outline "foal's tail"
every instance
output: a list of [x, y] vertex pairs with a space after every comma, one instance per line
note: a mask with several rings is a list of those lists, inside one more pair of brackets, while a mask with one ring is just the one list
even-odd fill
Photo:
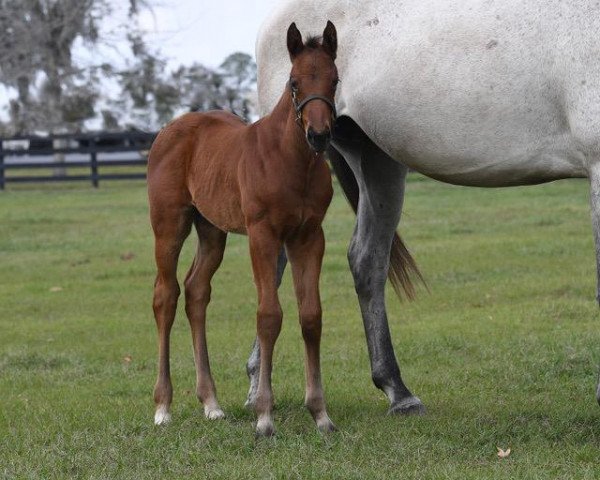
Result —
[[[404, 294], [407, 298], [411, 300], [415, 298], [415, 288], [412, 279], [414, 276], [427, 287], [426, 283], [416, 263], [399, 235], [395, 232], [391, 248], [390, 257], [390, 266], [388, 276], [398, 297], [402, 299]], [[359, 188], [354, 174], [341, 154], [334, 149], [330, 147], [328, 154], [333, 169], [347, 199], [355, 213], [357, 212], [359, 196]]]

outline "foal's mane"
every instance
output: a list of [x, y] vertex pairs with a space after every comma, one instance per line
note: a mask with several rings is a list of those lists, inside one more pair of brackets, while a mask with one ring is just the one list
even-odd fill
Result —
[[322, 37], [318, 36], [310, 36], [312, 37], [308, 37], [308, 38], [304, 44], [305, 48], [314, 49], [318, 49], [322, 47], [322, 42], [321, 44]]

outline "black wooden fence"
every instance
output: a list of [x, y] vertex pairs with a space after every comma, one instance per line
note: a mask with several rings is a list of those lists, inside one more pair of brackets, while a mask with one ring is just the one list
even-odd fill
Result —
[[[94, 187], [98, 187], [101, 180], [146, 179], [145, 166], [147, 162], [147, 153], [157, 133], [137, 132], [123, 132], [121, 133], [95, 133], [47, 136], [23, 136], [7, 138], [0, 138], [0, 189], [4, 189], [6, 184], [11, 183], [80, 181], [90, 181]], [[56, 154], [64, 155], [64, 161], [57, 161]], [[42, 170], [46, 171], [44, 175], [36, 174]], [[102, 174], [102, 169], [110, 171]], [[119, 167], [130, 167], [125, 170]], [[75, 173], [69, 175], [69, 170]]]

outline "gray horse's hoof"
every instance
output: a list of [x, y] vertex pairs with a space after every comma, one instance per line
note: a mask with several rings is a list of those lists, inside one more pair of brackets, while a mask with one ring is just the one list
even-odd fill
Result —
[[249, 394], [244, 404], [244, 407], [249, 410], [253, 410], [255, 406], [255, 400], [256, 400], [255, 396], [251, 397]]
[[254, 409], [256, 401], [257, 394], [258, 388], [258, 381], [254, 375], [254, 377], [249, 374], [250, 382], [250, 386], [247, 394], [247, 398], [243, 406], [248, 409]]
[[413, 396], [404, 399], [390, 406], [390, 407], [387, 413], [390, 415], [417, 415], [421, 416], [426, 414], [426, 408], [418, 397]]
[[598, 383], [596, 394], [596, 398], [598, 403], [600, 404], [600, 383]]

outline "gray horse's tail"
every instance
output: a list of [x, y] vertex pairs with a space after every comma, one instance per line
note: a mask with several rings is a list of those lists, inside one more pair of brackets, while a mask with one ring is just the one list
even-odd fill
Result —
[[[402, 299], [404, 295], [411, 300], [415, 298], [415, 287], [413, 281], [414, 276], [427, 287], [426, 283], [415, 261], [399, 235], [396, 231], [393, 240], [390, 255], [390, 266], [388, 276], [398, 297]], [[328, 149], [328, 155], [335, 174], [339, 182], [348, 201], [355, 213], [357, 212], [359, 196], [359, 188], [355, 177], [352, 171], [343, 157], [338, 151], [331, 147]]]

